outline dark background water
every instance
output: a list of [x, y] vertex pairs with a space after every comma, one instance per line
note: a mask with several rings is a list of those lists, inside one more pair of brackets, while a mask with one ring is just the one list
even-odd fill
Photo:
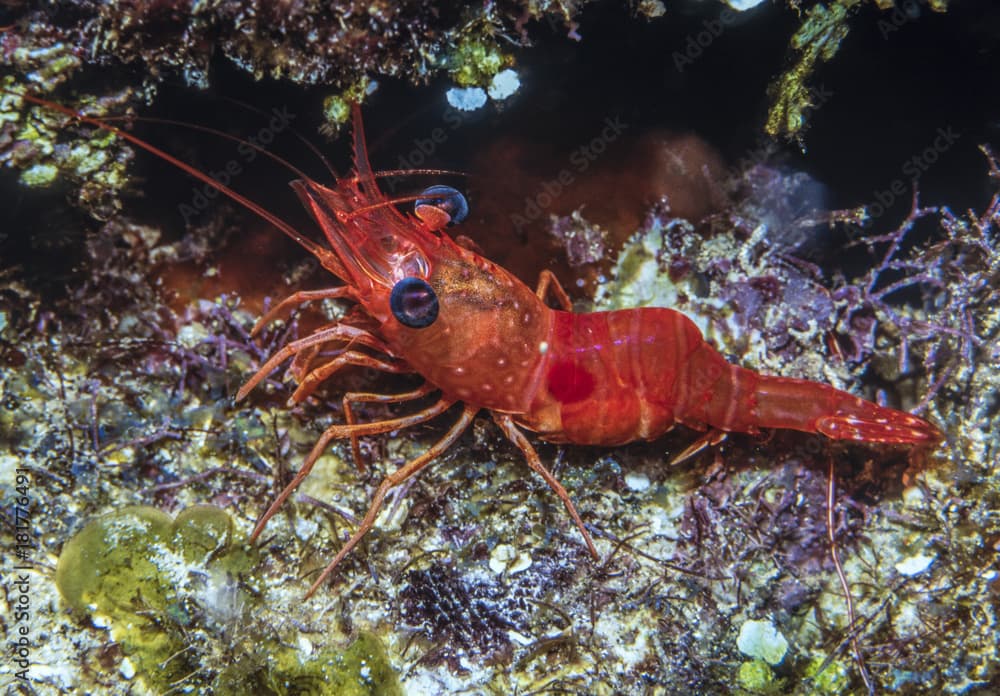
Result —
[[[616, 2], [589, 5], [580, 17], [579, 42], [567, 37], [564, 26], [539, 22], [526, 27], [533, 46], [515, 50], [522, 88], [498, 109], [492, 105], [463, 117], [455, 129], [447, 120], [443, 93], [450, 83], [446, 77], [417, 88], [386, 78], [364, 108], [373, 164], [378, 168], [396, 168], [440, 126], [448, 133], [420, 165], [467, 171], [473, 206], [491, 196], [499, 178], [516, 178], [517, 171], [495, 170], [476, 158], [493, 144], [514, 137], [527, 152], [539, 154], [532, 166], [556, 174], [574, 148], [589, 141], [611, 114], [624, 119], [632, 136], [654, 128], [693, 133], [717, 149], [730, 165], [760, 150], [770, 85], [798, 56], [787, 47], [799, 21], [793, 11], [767, 3], [746, 13], [733, 13], [714, 3], [685, 3], [654, 22], [636, 18]], [[909, 190], [913, 172], [919, 170], [922, 202], [960, 209], [983, 207], [991, 190], [979, 144], [998, 140], [1000, 7], [991, 1], [955, 2], [946, 14], [932, 13], [923, 2], [907, 2], [896, 16], [865, 5], [850, 21], [851, 31], [834, 59], [818, 68], [808, 83], [828, 97], [813, 113], [800, 144], [782, 142], [772, 161], [810, 174], [820, 183], [821, 203], [833, 209], [873, 203], [898, 180]], [[340, 172], [350, 168], [346, 137], [329, 143], [317, 135], [326, 88], [306, 88], [270, 80], [259, 83], [221, 57], [213, 65], [210, 90], [201, 93], [169, 81], [146, 115], [175, 118], [250, 137], [267, 121], [259, 114], [232, 104], [231, 98], [261, 109], [284, 108], [295, 114], [294, 128], [323, 149]], [[55, 290], [71, 277], [82, 238], [75, 229], [94, 224], [63, 204], [65, 189], [27, 191], [5, 170], [1, 181], [10, 230], [29, 229], [31, 234], [8, 234], [0, 243], [4, 263], [36, 265]], [[179, 207], [192, 198], [192, 181], [144, 155], [136, 165], [143, 184], [128, 213], [180, 235], [185, 225]], [[234, 144], [156, 124], [137, 124], [136, 132], [208, 171], [236, 157]], [[279, 184], [294, 177], [261, 160], [246, 167], [236, 187], [298, 225], [310, 225], [291, 192]], [[270, 147], [320, 179], [328, 175], [316, 158], [286, 133]], [[955, 143], [915, 170], [911, 160], [932, 144], [942, 129], [959, 135]], [[908, 194], [897, 197], [871, 230], [884, 232], [904, 216], [910, 202]], [[88, 73], [95, 84], [125, 83], [137, 78], [141, 65], [126, 69]], [[617, 196], [619, 170], [610, 170], [597, 195]], [[483, 220], [491, 236], [503, 234], [507, 220]], [[521, 203], [493, 200], [492, 216]], [[833, 231], [830, 244], [843, 242], [842, 233]]]

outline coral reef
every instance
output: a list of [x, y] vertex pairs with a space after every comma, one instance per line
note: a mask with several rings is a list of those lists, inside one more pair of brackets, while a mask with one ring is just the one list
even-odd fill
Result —
[[[687, 311], [730, 358], [756, 370], [818, 380], [931, 417], [948, 436], [934, 453], [833, 443], [803, 434], [735, 437], [683, 467], [664, 466], [693, 436], [682, 428], [657, 442], [603, 450], [539, 444], [539, 453], [566, 486], [595, 538], [602, 559], [592, 561], [558, 501], [484, 416], [441, 462], [389, 499], [373, 530], [311, 601], [301, 597], [364, 511], [380, 474], [414, 457], [442, 432], [439, 423], [361, 442], [370, 470], [359, 473], [347, 443], [335, 443], [254, 547], [244, 542], [255, 521], [326, 427], [345, 418], [339, 398], [345, 389], [408, 389], [416, 383], [357, 369], [292, 410], [283, 406], [290, 389], [276, 373], [239, 406], [230, 401], [239, 386], [276, 348], [345, 312], [331, 301], [249, 336], [265, 299], [330, 281], [314, 263], [279, 249], [275, 233], [212, 205], [180, 231], [145, 217], [129, 146], [6, 93], [0, 96], [0, 151], [12, 213], [26, 190], [52, 210], [66, 192], [70, 206], [0, 230], [0, 492], [4, 519], [0, 564], [26, 568], [0, 598], [8, 635], [25, 628], [25, 656], [0, 664], [0, 687], [30, 693], [484, 693], [863, 693], [870, 684], [887, 693], [987, 694], [1000, 688], [997, 629], [1000, 588], [1000, 442], [1000, 163], [985, 147], [985, 201], [951, 206], [921, 194], [897, 222], [850, 197], [851, 210], [828, 211], [826, 186], [776, 158], [748, 157], [726, 173], [719, 154], [695, 136], [671, 136], [613, 89], [621, 74], [568, 83], [572, 98], [553, 119], [566, 124], [579, 115], [574, 91], [589, 82], [627, 126], [600, 140], [608, 118], [566, 153], [500, 132], [518, 95], [444, 135], [450, 147], [474, 149], [470, 227], [489, 230], [527, 283], [556, 256], [567, 256], [571, 279], [596, 285], [594, 301], [576, 297], [580, 310], [663, 304]], [[171, 79], [211, 86], [214, 54], [254, 76], [316, 87], [317, 118], [329, 133], [378, 82], [442, 83], [411, 98], [442, 105], [449, 85], [484, 88], [514, 65], [532, 102], [531, 121], [559, 108], [529, 82], [541, 64], [591, 40], [578, 22], [587, 2], [485, 2], [464, 9], [424, 2], [247, 5], [61, 3], [8, 5], [1, 41], [5, 89], [29, 88], [98, 117], [134, 116]], [[867, 8], [875, 19], [892, 17], [888, 2], [803, 3], [793, 68], [775, 83], [774, 133], [799, 134], [821, 95], [807, 87], [821, 63], [848, 53], [843, 32]], [[661, 90], [662, 44], [630, 69], [645, 96]], [[679, 22], [673, 5], [642, 1], [629, 5], [628, 22]], [[527, 50], [546, 30], [561, 42], [541, 62]], [[596, 142], [608, 152], [578, 168], [570, 156]], [[492, 168], [514, 194], [493, 196], [482, 174]], [[779, 7], [733, 0], [747, 18]], [[356, 415], [373, 420], [397, 411], [376, 403]], [[516, 243], [511, 215], [532, 218]], [[837, 234], [851, 242], [844, 255], [828, 253]], [[575, 181], [551, 194], [564, 169]], [[416, 167], [451, 166], [430, 156]], [[725, 123], [747, 121], [752, 105]]]

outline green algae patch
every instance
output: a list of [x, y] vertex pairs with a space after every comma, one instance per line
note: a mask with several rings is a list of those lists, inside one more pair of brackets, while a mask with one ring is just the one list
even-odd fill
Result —
[[22, 171], [20, 175], [20, 181], [25, 185], [31, 187], [42, 187], [47, 186], [54, 182], [58, 175], [58, 170], [54, 165], [46, 164], [38, 164]]
[[151, 507], [136, 506], [127, 508], [89, 523], [65, 545], [60, 555], [55, 577], [57, 586], [65, 601], [74, 611], [86, 613], [114, 611], [117, 607], [130, 602], [131, 598], [140, 587], [147, 596], [151, 593], [162, 596], [161, 588], [155, 581], [157, 574], [156, 566], [151, 560], [136, 552], [138, 548], [160, 546], [169, 535], [173, 521], [169, 515]]
[[740, 666], [738, 672], [738, 679], [739, 683], [743, 688], [753, 692], [766, 692], [774, 689], [774, 673], [766, 662], [760, 660], [744, 661]]
[[340, 696], [403, 696], [397, 676], [390, 664], [380, 641], [374, 635], [363, 633], [344, 650], [326, 649], [316, 654], [306, 662], [300, 662], [294, 651], [288, 648], [280, 649], [265, 660], [259, 661], [249, 670], [246, 665], [234, 665], [221, 673], [216, 685], [217, 693], [235, 696], [247, 693], [263, 693], [280, 695], [333, 694]]
[[330, 695], [343, 696], [402, 696], [402, 691], [395, 673], [378, 638], [370, 634], [363, 633], [344, 650], [327, 648], [302, 661], [295, 649], [288, 646], [270, 645], [254, 654], [243, 654], [221, 672], [213, 685], [214, 693], [224, 696], [239, 696], [250, 693], [280, 696]]
[[815, 693], [828, 694], [836, 694], [845, 693], [850, 684], [850, 675], [848, 667], [842, 662], [837, 660], [828, 663], [826, 659], [820, 656], [816, 656], [807, 664], [804, 675], [809, 680]]
[[[231, 517], [219, 508], [209, 505], [198, 505], [187, 508], [179, 513], [172, 526], [172, 540], [175, 549], [181, 553], [188, 562], [193, 563], [217, 553], [232, 552], [231, 546], [233, 534], [233, 525]], [[231, 571], [235, 564], [229, 563]], [[230, 561], [236, 560], [227, 555]]]
[[398, 679], [377, 637], [363, 633], [344, 650], [334, 646], [314, 650], [310, 642], [290, 631], [282, 633], [270, 622], [259, 618], [267, 600], [266, 591], [253, 576], [259, 560], [257, 552], [236, 538], [233, 521], [226, 511], [206, 504], [183, 509], [175, 518], [150, 506], [131, 506], [92, 521], [64, 545], [56, 572], [56, 584], [67, 605], [77, 614], [89, 617], [95, 626], [107, 628], [125, 656], [118, 672], [142, 680], [147, 688], [158, 693], [170, 691], [222, 694], [335, 694], [347, 696], [394, 696], [401, 694]]
[[184, 511], [174, 520], [164, 512], [148, 506], [133, 506], [90, 522], [63, 547], [56, 573], [56, 584], [65, 601], [74, 611], [113, 617], [120, 611], [133, 611], [140, 606], [165, 606], [185, 590], [186, 580], [181, 576], [197, 571], [241, 572], [249, 568], [250, 554], [232, 546], [232, 520], [226, 512], [211, 506], [195, 506]]
[[365, 100], [370, 84], [368, 78], [362, 78], [341, 92], [327, 97], [323, 103], [323, 115], [326, 122], [322, 130], [327, 134], [331, 135], [339, 132], [340, 127], [349, 121], [351, 114], [351, 104], [355, 103], [360, 104]]
[[176, 520], [156, 508], [134, 505], [90, 522], [62, 548], [56, 572], [56, 585], [72, 611], [90, 616], [95, 625], [110, 627], [112, 638], [121, 646], [135, 672], [153, 689], [165, 688], [199, 670], [195, 654], [187, 649], [190, 636], [185, 633], [199, 624], [232, 620], [239, 616], [246, 601], [237, 579], [256, 564], [254, 553], [232, 543], [232, 520], [226, 512], [213, 506], [195, 506], [180, 513]]
[[488, 38], [469, 38], [460, 42], [456, 47], [448, 62], [451, 75], [455, 82], [461, 87], [484, 86], [489, 85], [494, 76], [505, 68], [510, 67], [514, 62], [512, 57], [503, 53], [495, 42]]
[[818, 4], [809, 9], [801, 26], [792, 39], [791, 46], [798, 54], [798, 60], [770, 88], [773, 100], [766, 122], [766, 132], [773, 137], [781, 135], [797, 139], [806, 124], [809, 112], [818, 107], [826, 97], [820, 90], [810, 89], [806, 83], [814, 74], [819, 65], [833, 59], [849, 31], [848, 19], [854, 8], [860, 4], [860, 0], [839, 0], [829, 6]]

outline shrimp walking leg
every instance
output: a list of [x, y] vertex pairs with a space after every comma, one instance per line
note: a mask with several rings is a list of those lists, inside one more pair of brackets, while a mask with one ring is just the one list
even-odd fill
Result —
[[379, 339], [370, 333], [362, 329], [342, 323], [338, 323], [321, 329], [306, 337], [293, 341], [285, 346], [264, 363], [238, 391], [236, 397], [236, 401], [240, 401], [278, 366], [287, 359], [310, 347], [333, 341], [339, 341], [352, 342], [388, 352], [388, 347]]
[[258, 522], [249, 538], [252, 543], [259, 537], [267, 523], [277, 512], [287, 499], [307, 477], [318, 459], [332, 440], [360, 436], [379, 434], [409, 427], [429, 420], [439, 415], [452, 406], [456, 402], [446, 399], [442, 399], [427, 408], [404, 417], [371, 423], [348, 425], [339, 424], [330, 427], [322, 434], [294, 478], [281, 492]]
[[277, 305], [271, 308], [257, 320], [251, 332], [251, 337], [258, 335], [262, 329], [287, 311], [296, 306], [302, 305], [308, 302], [326, 299], [355, 299], [355, 294], [349, 286], [338, 286], [338, 287], [307, 291], [298, 291], [280, 301]]
[[289, 404], [297, 404], [309, 397], [319, 386], [322, 382], [344, 367], [350, 366], [365, 367], [383, 372], [399, 374], [412, 371], [406, 364], [398, 361], [387, 361], [365, 353], [350, 350], [336, 356], [327, 362], [309, 371], [301, 381], [289, 400]]
[[562, 310], [567, 311], [573, 311], [572, 303], [568, 295], [556, 276], [550, 271], [546, 269], [540, 272], [538, 285], [536, 290], [536, 294], [540, 300], [545, 301], [546, 295], [550, 290]]
[[[426, 383], [417, 389], [404, 393], [393, 395], [357, 392], [349, 392], [344, 395], [342, 402], [346, 425], [353, 425], [357, 422], [351, 405], [361, 403], [401, 403], [414, 400], [431, 393], [437, 389], [432, 385]], [[350, 438], [353, 457], [357, 468], [360, 473], [364, 473], [366, 469], [365, 463], [361, 456], [358, 436], [352, 434]]]
[[372, 527], [386, 495], [392, 489], [414, 476], [428, 464], [445, 452], [464, 432], [480, 409], [474, 406], [465, 406], [458, 420], [443, 437], [423, 454], [407, 463], [384, 478], [372, 498], [368, 511], [358, 527], [306, 593], [306, 598], [312, 596], [342, 560], [359, 542]]
[[693, 457], [708, 447], [713, 447], [719, 444], [725, 440], [727, 436], [726, 432], [715, 428], [711, 428], [677, 455], [670, 461], [668, 466], [676, 466], [684, 462]]
[[537, 453], [527, 438], [516, 425], [511, 417], [494, 412], [493, 417], [504, 433], [521, 451], [524, 456], [529, 467], [540, 475], [562, 501], [584, 538], [586, 544], [592, 556], [596, 559], [600, 558], [592, 539], [566, 490], [554, 476], [542, 463]]

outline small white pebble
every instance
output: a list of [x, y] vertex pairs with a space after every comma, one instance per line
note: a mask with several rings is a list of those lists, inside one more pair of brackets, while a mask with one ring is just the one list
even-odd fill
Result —
[[490, 555], [489, 566], [493, 572], [500, 574], [506, 572], [510, 574], [515, 574], [523, 571], [532, 565], [532, 560], [529, 554], [523, 552], [519, 552], [515, 547], [509, 544], [498, 544]]
[[131, 680], [135, 676], [136, 672], [135, 668], [128, 657], [124, 657], [119, 668], [119, 672], [122, 677], [127, 680]]
[[643, 474], [629, 473], [624, 476], [626, 486], [631, 490], [636, 491], [642, 491], [647, 490], [650, 486], [650, 481], [648, 477]]
[[749, 620], [742, 625], [737, 640], [737, 646], [740, 651], [749, 657], [761, 659], [772, 665], [776, 665], [781, 662], [787, 650], [788, 642], [769, 620]]
[[762, 3], [765, 0], [724, 0], [729, 6], [738, 11], [745, 11], [753, 8]]
[[926, 556], [922, 554], [918, 554], [902, 560], [895, 564], [895, 568], [901, 575], [910, 576], [918, 575], [928, 569], [937, 556]]
[[925, 499], [923, 491], [919, 486], [909, 486], [903, 490], [902, 499], [907, 506], [917, 506], [923, 503]]
[[295, 520], [294, 527], [294, 531], [297, 537], [302, 540], [309, 540], [318, 532], [319, 526], [317, 522], [304, 518], [299, 517]]
[[505, 571], [509, 563], [516, 556], [516, 549], [512, 546], [508, 544], [499, 544], [493, 550], [490, 556], [489, 563], [491, 570], [498, 574]]

